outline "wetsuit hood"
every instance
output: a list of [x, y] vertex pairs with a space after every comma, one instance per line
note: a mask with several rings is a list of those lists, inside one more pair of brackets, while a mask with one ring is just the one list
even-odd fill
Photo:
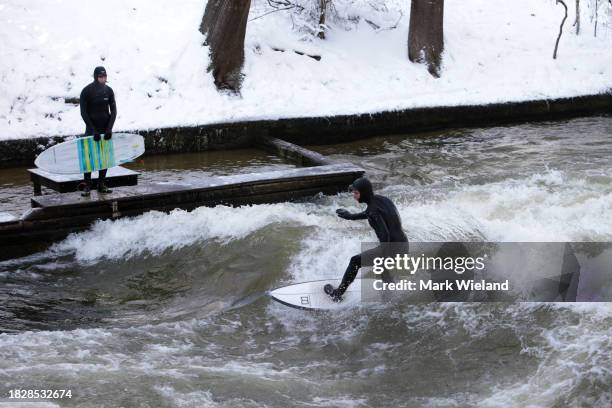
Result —
[[373, 196], [373, 190], [371, 182], [365, 177], [361, 177], [354, 181], [350, 187], [350, 191], [356, 190], [360, 192], [360, 196], [359, 201], [361, 203], [369, 203]]
[[103, 66], [99, 66], [95, 68], [93, 74], [94, 82], [97, 82], [97, 77], [100, 75], [106, 75], [106, 71], [104, 67]]

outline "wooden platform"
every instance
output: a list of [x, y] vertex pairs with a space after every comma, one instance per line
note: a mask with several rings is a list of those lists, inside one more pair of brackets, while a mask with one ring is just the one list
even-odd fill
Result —
[[[83, 180], [83, 174], [69, 174], [71, 175], [50, 173], [37, 168], [28, 169], [34, 188], [34, 195], [39, 197], [42, 193], [42, 185], [60, 193], [64, 193], [77, 191], [77, 187]], [[119, 166], [108, 169], [105, 184], [110, 187], [129, 186], [137, 185], [139, 173], [135, 171]], [[92, 184], [93, 188], [97, 188], [98, 176], [98, 171], [92, 173]]]
[[127, 189], [118, 188], [109, 194], [99, 194], [93, 190], [90, 197], [83, 197], [78, 193], [45, 195], [31, 198], [32, 207], [42, 208], [46, 211], [60, 212], [68, 210], [107, 207], [109, 203], [116, 203], [117, 208], [130, 204], [129, 209], [144, 206], [153, 210], [170, 199], [177, 204], [191, 204], [195, 206], [223, 204], [239, 204], [242, 198], [248, 199], [249, 204], [259, 196], [277, 196], [278, 199], [305, 196], [310, 192], [345, 191], [353, 180], [363, 174], [362, 169], [349, 163], [338, 163], [330, 165], [266, 172], [214, 177], [203, 177], [201, 182], [197, 184], [158, 183], [141, 185]]
[[334, 194], [345, 191], [350, 183], [363, 174], [364, 170], [350, 163], [334, 163], [334, 164], [277, 171], [245, 174], [217, 177], [203, 177], [201, 182], [196, 184], [175, 184], [171, 183], [143, 184], [128, 188], [118, 187], [109, 194], [99, 194], [93, 190], [90, 197], [82, 197], [78, 192], [37, 196], [31, 199], [33, 208], [18, 220], [0, 224], [0, 245], [41, 240], [49, 241], [63, 238], [69, 233], [85, 229], [93, 222], [100, 219], [113, 219], [128, 216], [134, 216], [153, 210], [168, 212], [175, 209], [191, 210], [201, 206], [213, 206], [221, 204], [232, 206], [289, 201], [305, 197], [312, 197], [318, 194]]

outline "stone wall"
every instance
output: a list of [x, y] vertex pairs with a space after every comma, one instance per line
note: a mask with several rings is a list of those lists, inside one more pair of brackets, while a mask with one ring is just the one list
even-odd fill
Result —
[[[406, 134], [423, 131], [448, 128], [486, 126], [540, 120], [559, 119], [612, 112], [612, 93], [558, 99], [502, 103], [496, 104], [421, 108], [365, 114], [296, 118], [213, 124], [190, 127], [176, 127], [138, 131], [145, 139], [146, 155], [191, 152], [239, 148], [253, 146], [257, 137], [268, 136], [278, 138], [301, 145], [315, 145], [339, 143], [388, 134]], [[0, 141], [0, 168], [22, 165], [32, 165], [37, 154], [53, 144], [63, 141], [64, 137], [51, 137]]]

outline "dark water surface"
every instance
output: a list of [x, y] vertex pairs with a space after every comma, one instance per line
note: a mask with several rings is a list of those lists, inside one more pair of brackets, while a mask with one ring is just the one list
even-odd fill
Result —
[[[348, 193], [332, 197], [317, 197], [299, 202], [231, 208], [221, 206], [167, 214], [152, 212], [135, 218], [98, 222], [90, 230], [71, 236], [46, 251], [0, 263], [0, 395], [14, 388], [72, 389], [73, 399], [53, 402], [50, 406], [251, 407], [399, 407], [525, 407], [608, 406], [612, 399], [612, 304], [395, 304], [355, 308], [336, 313], [312, 313], [291, 309], [270, 301], [263, 293], [282, 284], [340, 276], [349, 257], [374, 236], [365, 222], [347, 222], [334, 216], [335, 208], [359, 209]], [[565, 121], [479, 129], [464, 129], [418, 135], [382, 137], [349, 144], [313, 147], [317, 151], [364, 166], [379, 191], [396, 201], [410, 240], [569, 241], [612, 241], [612, 117], [593, 117]], [[188, 181], [203, 175], [291, 168], [277, 158], [255, 150], [146, 158], [130, 167], [143, 171], [142, 181]], [[16, 170], [1, 170], [0, 175], [0, 211], [12, 211], [31, 194], [26, 179]]]

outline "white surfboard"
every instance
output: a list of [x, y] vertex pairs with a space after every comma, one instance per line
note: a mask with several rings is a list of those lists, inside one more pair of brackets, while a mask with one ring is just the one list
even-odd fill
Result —
[[47, 172], [61, 174], [75, 174], [96, 171], [113, 167], [132, 161], [144, 153], [145, 149], [143, 136], [126, 133], [113, 133], [111, 140], [104, 140], [103, 135], [100, 141], [94, 141], [92, 136], [83, 137], [61, 143], [51, 147], [40, 154], [34, 162], [37, 167]]
[[326, 284], [331, 284], [336, 288], [340, 283], [341, 279], [330, 279], [305, 282], [278, 288], [273, 290], [268, 293], [270, 297], [276, 301], [288, 306], [301, 309], [316, 310], [329, 310], [340, 309], [352, 306], [356, 306], [362, 302], [362, 285], [368, 285], [371, 289], [374, 279], [357, 279], [352, 283], [344, 294], [341, 302], [336, 302], [332, 301], [331, 297], [325, 293], [323, 289]]

